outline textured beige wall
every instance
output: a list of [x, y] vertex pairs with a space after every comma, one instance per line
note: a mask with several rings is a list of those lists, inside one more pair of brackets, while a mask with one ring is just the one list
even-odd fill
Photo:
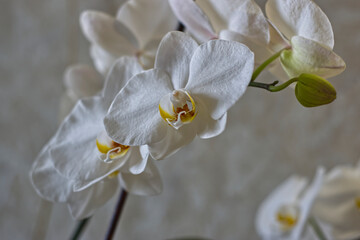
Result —
[[[317, 165], [321, 164], [330, 167], [340, 163], [355, 163], [360, 155], [360, 93], [360, 0], [317, 0], [319, 4], [329, 17], [335, 33], [335, 50], [347, 62], [347, 71], [331, 80], [338, 92], [338, 99], [331, 105], [312, 109], [305, 109], [298, 104], [291, 89], [278, 93], [271, 93], [251, 88], [229, 113], [228, 127], [222, 135], [214, 139], [202, 141], [197, 140], [169, 159], [158, 163], [165, 184], [164, 191], [160, 196], [145, 198], [130, 196], [117, 233], [117, 239], [163, 239], [185, 235], [195, 235], [218, 239], [257, 239], [254, 229], [254, 215], [260, 202], [273, 188], [293, 172], [309, 176], [313, 174]], [[0, 148], [0, 239], [31, 239], [40, 205], [40, 201], [28, 182], [28, 171], [33, 160], [43, 145], [56, 129], [58, 103], [63, 90], [62, 73], [67, 65], [78, 62], [90, 63], [87, 43], [80, 33], [77, 21], [80, 11], [90, 8], [114, 13], [119, 1], [71, 0], [15, 0], [0, 2], [0, 125], [1, 129]], [[65, 206], [60, 204], [53, 208], [47, 239], [66, 239], [74, 224]], [[102, 239], [114, 204], [113, 200], [98, 211], [91, 221], [83, 239]], [[272, 75], [262, 74], [262, 81], [273, 81]]]

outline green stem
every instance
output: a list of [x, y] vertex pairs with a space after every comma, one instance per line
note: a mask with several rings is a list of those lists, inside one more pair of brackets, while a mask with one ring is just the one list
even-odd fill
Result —
[[123, 209], [126, 202], [128, 196], [128, 192], [124, 189], [122, 189], [116, 206], [115, 211], [112, 218], [108, 231], [107, 231], [105, 239], [108, 240], [112, 240], [114, 235], [115, 235], [116, 228], [118, 223]]
[[284, 83], [277, 86], [271, 86], [269, 87], [269, 91], [273, 92], [277, 92], [282, 90], [284, 89], [293, 83], [298, 81], [298, 78], [293, 78]]
[[277, 92], [282, 90], [289, 86], [291, 84], [299, 80], [297, 79], [299, 78], [293, 78], [284, 83], [277, 86], [275, 85], [277, 85], [279, 81], [274, 81], [274, 82], [269, 84], [265, 83], [255, 82], [254, 81], [249, 83], [249, 86], [252, 87], [262, 88], [267, 90], [271, 92]]
[[88, 222], [90, 218], [89, 216], [88, 218], [86, 218], [78, 222], [78, 224], [70, 239], [72, 240], [76, 240], [80, 237]]
[[280, 56], [283, 50], [287, 49], [285, 48], [281, 50], [273, 55], [259, 66], [253, 73], [251, 80], [251, 82], [255, 80], [258, 76], [266, 67]]
[[267, 90], [269, 91], [271, 90], [269, 90], [271, 86], [275, 86], [279, 81], [274, 81], [274, 82], [270, 84], [258, 82], [250, 82], [249, 85], [251, 87], [262, 88]]
[[312, 217], [311, 216], [308, 220], [309, 225], [311, 226], [319, 239], [320, 240], [327, 240], [327, 239], [324, 233], [318, 224], [316, 220]]

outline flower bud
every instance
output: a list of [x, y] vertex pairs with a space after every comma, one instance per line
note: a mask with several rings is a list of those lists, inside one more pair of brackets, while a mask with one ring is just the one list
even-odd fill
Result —
[[336, 99], [336, 91], [334, 87], [326, 80], [316, 75], [304, 73], [299, 76], [295, 89], [295, 94], [298, 101], [305, 107], [314, 107], [331, 103], [333, 101]]

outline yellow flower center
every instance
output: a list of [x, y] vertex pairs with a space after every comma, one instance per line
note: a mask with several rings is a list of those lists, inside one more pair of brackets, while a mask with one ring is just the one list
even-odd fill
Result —
[[121, 172], [119, 170], [115, 170], [115, 171], [109, 174], [108, 177], [110, 179], [115, 178], [117, 176], [119, 176], [117, 175]]
[[360, 197], [356, 197], [358, 198], [355, 198], [355, 204], [358, 210], [360, 210]]
[[195, 118], [197, 113], [196, 110], [196, 106], [195, 102], [188, 92], [181, 90], [174, 90], [171, 94], [165, 95], [161, 100], [159, 104], [159, 109], [161, 117], [170, 125], [176, 129], [178, 129], [183, 125], [191, 122]]
[[276, 214], [276, 220], [280, 226], [282, 231], [288, 231], [292, 229], [297, 223], [299, 215], [299, 210], [296, 206], [288, 205], [284, 205], [280, 207]]
[[286, 215], [279, 213], [277, 215], [277, 221], [280, 222], [280, 223], [288, 228], [292, 228], [297, 222], [297, 219], [290, 215]]
[[108, 145], [102, 144], [97, 140], [96, 139], [96, 144], [98, 149], [100, 153], [105, 154], [106, 154], [110, 152], [109, 156], [111, 160], [115, 158], [124, 156], [127, 152], [129, 150], [130, 146], [123, 145], [112, 141], [110, 146]]
[[98, 136], [96, 140], [96, 145], [98, 150], [100, 154], [99, 158], [106, 163], [110, 163], [115, 159], [123, 157], [127, 153], [130, 148], [130, 146], [123, 145], [116, 142], [111, 139], [107, 136], [106, 132], [102, 131]]

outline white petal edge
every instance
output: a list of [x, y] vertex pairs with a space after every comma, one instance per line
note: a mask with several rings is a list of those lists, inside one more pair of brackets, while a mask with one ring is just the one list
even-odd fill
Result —
[[220, 32], [219, 38], [225, 40], [236, 41], [245, 45], [253, 52], [254, 52], [255, 58], [255, 67], [259, 66], [273, 54], [268, 48], [268, 45], [260, 42], [256, 39], [250, 38], [241, 34], [228, 30], [224, 30]]
[[174, 154], [183, 147], [192, 142], [196, 135], [196, 131], [192, 128], [192, 123], [188, 124], [185, 124], [177, 130], [172, 127], [167, 125], [166, 131], [166, 136], [160, 141], [155, 143], [149, 144], [149, 150], [151, 155], [154, 159], [159, 160], [169, 157]]
[[170, 32], [164, 37], [160, 43], [157, 53], [155, 63], [155, 68], [161, 69], [165, 71], [169, 74], [173, 84], [174, 89], [179, 89], [184, 88], [188, 80], [189, 76], [189, 67], [191, 59], [197, 47], [199, 46], [196, 41], [186, 34], [181, 32]]
[[174, 13], [177, 17], [195, 37], [201, 41], [206, 41], [210, 39], [216, 38], [217, 36], [207, 16], [196, 3], [192, 0], [169, 0], [170, 5]]
[[87, 65], [81, 64], [77, 64], [68, 67], [65, 71], [64, 76], [64, 82], [65, 86], [69, 92], [69, 96], [73, 97], [73, 100], [77, 100], [80, 98], [89, 97], [94, 95], [99, 92], [102, 88], [103, 84], [103, 80], [101, 76], [97, 73], [95, 69]]
[[210, 114], [213, 119], [219, 119], [245, 92], [252, 76], [254, 65], [254, 54], [244, 45], [237, 42], [222, 40], [213, 40], [199, 46], [192, 57], [190, 64], [190, 68], [189, 81], [185, 88], [189, 91], [190, 95], [203, 101]]
[[50, 143], [44, 146], [44, 147], [33, 164], [30, 173], [30, 179], [32, 184], [38, 195], [45, 199], [49, 201], [56, 202], [66, 202], [71, 194], [72, 192], [72, 181], [59, 174], [54, 167], [50, 159], [49, 149]]
[[[243, 3], [236, 10], [232, 10], [234, 13], [230, 18], [228, 29], [232, 31], [236, 32], [251, 39], [255, 39], [261, 44], [266, 44], [269, 42], [270, 38], [269, 28], [267, 20], [264, 15], [261, 9], [254, 0], [243, 0], [241, 1], [226, 1], [229, 2], [236, 2]], [[220, 1], [212, 0], [215, 2], [221, 3]]]
[[139, 41], [140, 49], [143, 50], [147, 43], [154, 39], [162, 38], [167, 32], [171, 31], [176, 29], [178, 23], [176, 18], [173, 13], [167, 1], [161, 0], [132, 0], [128, 1], [121, 6], [118, 12], [116, 17], [118, 21], [122, 22], [127, 28], [132, 30]]
[[71, 196], [67, 203], [69, 209], [72, 216], [77, 220], [82, 219], [89, 217], [94, 214], [95, 210], [99, 208], [109, 201], [117, 191], [119, 187], [119, 182], [117, 178], [108, 179], [101, 181], [86, 189], [80, 192], [74, 192]]
[[135, 54], [138, 48], [137, 40], [133, 35], [129, 29], [113, 17], [105, 13], [96, 11], [86, 11], [81, 14], [80, 19], [80, 25], [85, 36], [91, 43], [99, 46], [103, 49], [114, 56], [131, 55]]
[[113, 65], [106, 79], [105, 84], [103, 91], [103, 95], [104, 101], [109, 102], [109, 106], [119, 92], [133, 76], [142, 71], [142, 68], [138, 62], [135, 57], [131, 57], [127, 56], [128, 57], [122, 57], [117, 60]]
[[226, 113], [218, 119], [216, 120], [213, 119], [208, 112], [205, 105], [199, 100], [196, 104], [198, 109], [198, 113], [195, 119], [194, 118], [194, 123], [196, 126], [196, 131], [198, 136], [203, 139], [207, 139], [215, 137], [222, 133], [225, 129], [227, 121], [227, 113]]
[[92, 59], [96, 69], [98, 71], [104, 76], [106, 76], [113, 63], [114, 63], [117, 57], [115, 56], [113, 56], [105, 50], [103, 49], [99, 46], [95, 44], [92, 44], [90, 48], [90, 55]]
[[334, 38], [331, 23], [323, 11], [311, 0], [268, 0], [265, 7], [267, 16], [270, 20], [289, 40], [294, 36], [298, 35], [318, 42], [327, 46], [332, 49], [334, 45]]
[[163, 188], [161, 177], [157, 168], [153, 161], [150, 158], [145, 169], [142, 173], [136, 175], [129, 173], [121, 173], [119, 176], [121, 184], [128, 192], [135, 195], [146, 196], [156, 195], [161, 193]]
[[300, 205], [301, 213], [297, 223], [294, 229], [292, 230], [291, 235], [291, 239], [297, 240], [301, 240], [301, 235], [306, 224], [307, 223], [310, 212], [316, 197], [321, 188], [323, 181], [325, 170], [323, 167], [318, 167], [314, 179], [306, 191], [307, 192], [303, 195], [301, 200], [299, 204]]
[[140, 174], [145, 171], [147, 164], [149, 160], [149, 153], [148, 146], [144, 145], [143, 146], [137, 147], [131, 147], [136, 149], [136, 154], [133, 153], [127, 164], [128, 166], [129, 172], [136, 175], [136, 174]]
[[75, 104], [76, 104], [76, 100], [75, 102], [72, 97], [69, 96], [67, 92], [65, 92], [61, 97], [59, 105], [58, 118], [58, 122], [61, 123], [67, 116], [72, 110]]

